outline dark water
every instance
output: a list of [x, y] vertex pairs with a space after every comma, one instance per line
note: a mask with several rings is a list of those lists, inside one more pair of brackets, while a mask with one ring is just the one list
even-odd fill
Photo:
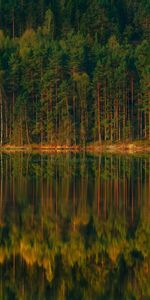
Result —
[[73, 300], [112, 299], [116, 300], [129, 299], [146, 300], [150, 299], [150, 159], [149, 155], [134, 156], [128, 155], [124, 156], [108, 155], [97, 156], [80, 154], [25, 154], [21, 153], [13, 154], [0, 153], [0, 275], [0, 299], [42, 300], [46, 299]]

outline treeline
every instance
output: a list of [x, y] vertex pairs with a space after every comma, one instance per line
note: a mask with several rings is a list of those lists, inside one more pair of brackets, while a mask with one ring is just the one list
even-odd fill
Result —
[[150, 34], [149, 17], [150, 8], [148, 1], [116, 1], [89, 1], [41, 1], [11, 1], [11, 3], [2, 0], [0, 8], [0, 24], [1, 28], [0, 35], [0, 144], [8, 143], [20, 145], [34, 143], [47, 143], [53, 145], [59, 144], [75, 145], [80, 144], [85, 145], [90, 142], [115, 141], [138, 139], [150, 139], [150, 122], [149, 61], [149, 38]]

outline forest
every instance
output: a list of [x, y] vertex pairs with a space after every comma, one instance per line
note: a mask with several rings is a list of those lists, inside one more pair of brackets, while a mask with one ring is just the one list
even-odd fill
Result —
[[117, 0], [20, 0], [0, 0], [0, 146], [7, 144], [14, 145], [38, 144], [61, 145], [80, 145], [84, 146], [90, 143], [112, 142], [150, 139], [150, 28], [150, 2], [146, 0]]

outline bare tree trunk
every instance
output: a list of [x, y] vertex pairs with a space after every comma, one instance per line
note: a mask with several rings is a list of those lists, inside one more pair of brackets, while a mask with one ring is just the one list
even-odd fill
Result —
[[147, 134], [147, 114], [148, 113], [144, 112], [144, 124], [145, 122], [144, 127], [144, 136], [146, 140]]
[[74, 143], [76, 146], [76, 124], [75, 126], [76, 120], [76, 114], [75, 101], [75, 96], [73, 96], [73, 115], [74, 129]]
[[148, 117], [148, 124], [149, 122], [148, 127], [148, 138], [150, 141], [150, 112], [149, 110]]
[[97, 88], [97, 106], [98, 112], [97, 116], [98, 128], [98, 140], [100, 144], [101, 142], [101, 133], [100, 118], [100, 83], [98, 83]]
[[15, 37], [15, 21], [14, 14], [14, 10], [13, 8], [12, 21], [12, 31], [13, 41]]
[[0, 136], [0, 143], [2, 146], [3, 142], [3, 112], [2, 97], [2, 91], [0, 88], [0, 123], [1, 127]]
[[101, 210], [101, 184], [100, 177], [100, 173], [101, 159], [99, 155], [98, 170], [97, 185], [97, 203], [98, 217], [100, 216]]
[[132, 76], [131, 81], [131, 100], [132, 104], [131, 109], [131, 115], [132, 129], [131, 128], [132, 136], [132, 140], [134, 137], [134, 133], [133, 118], [133, 108], [134, 94], [134, 80]]
[[5, 113], [4, 112], [5, 118], [5, 124], [4, 122], [5, 126], [5, 136], [7, 140], [8, 136], [8, 109], [6, 99], [4, 99], [4, 103]]
[[2, 222], [3, 213], [2, 215], [3, 206], [3, 154], [1, 151], [0, 156], [0, 225]]
[[105, 118], [104, 133], [104, 139], [106, 142], [107, 137], [106, 139], [107, 126], [106, 122], [107, 118], [107, 111], [106, 107], [107, 97], [107, 84], [105, 80], [105, 88], [104, 92], [105, 90], [104, 99], [104, 114]]
[[149, 105], [148, 118], [148, 138], [150, 141], [150, 92], [148, 92], [148, 101]]

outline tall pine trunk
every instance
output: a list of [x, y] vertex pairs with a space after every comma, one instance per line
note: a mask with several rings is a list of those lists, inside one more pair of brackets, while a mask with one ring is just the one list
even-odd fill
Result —
[[101, 131], [100, 116], [100, 83], [98, 83], [97, 86], [97, 121], [98, 125], [97, 123], [98, 127], [98, 140], [100, 144], [101, 142]]
[[0, 124], [1, 128], [0, 135], [0, 143], [2, 146], [3, 142], [3, 110], [2, 95], [2, 91], [0, 87]]

